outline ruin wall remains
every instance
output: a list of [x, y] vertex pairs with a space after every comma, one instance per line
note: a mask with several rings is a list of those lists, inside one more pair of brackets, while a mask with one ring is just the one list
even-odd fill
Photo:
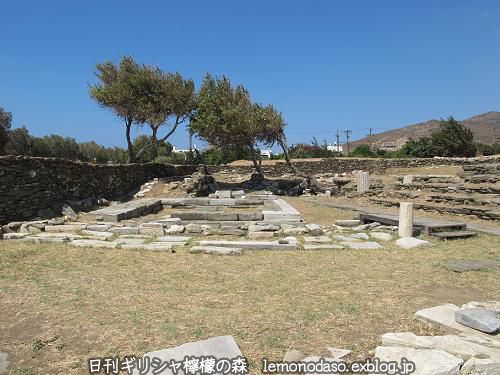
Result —
[[50, 208], [57, 212], [64, 201], [77, 201], [91, 197], [111, 199], [131, 192], [145, 182], [154, 178], [178, 175], [189, 175], [196, 171], [196, 167], [188, 166], [176, 166], [154, 163], [119, 165], [99, 165], [56, 158], [51, 158], [16, 156], [0, 156], [0, 225], [15, 220], [23, 220], [38, 216], [38, 211]]

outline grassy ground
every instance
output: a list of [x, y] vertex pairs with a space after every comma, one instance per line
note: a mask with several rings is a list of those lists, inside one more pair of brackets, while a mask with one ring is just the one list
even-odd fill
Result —
[[[430, 249], [402, 250], [388, 245], [385, 250], [299, 251], [249, 251], [240, 257], [223, 257], [189, 254], [181, 250], [175, 254], [141, 251], [84, 249], [61, 245], [37, 245], [11, 241], [0, 241], [0, 350], [12, 354], [12, 374], [87, 374], [86, 361], [89, 357], [139, 354], [217, 335], [233, 335], [253, 366], [252, 373], [259, 373], [260, 358], [281, 359], [287, 350], [294, 348], [309, 354], [320, 354], [328, 347], [354, 349], [354, 358], [367, 356], [380, 341], [380, 334], [391, 331], [411, 331], [421, 334], [439, 333], [415, 321], [412, 316], [417, 309], [449, 302], [460, 304], [474, 300], [500, 299], [500, 269], [458, 274], [446, 270], [438, 264], [447, 259], [500, 258], [500, 239], [482, 235], [474, 239], [451, 242], [436, 242]], [[324, 208], [321, 214], [325, 221], [352, 215]], [[317, 212], [296, 200], [295, 204], [307, 218]]]

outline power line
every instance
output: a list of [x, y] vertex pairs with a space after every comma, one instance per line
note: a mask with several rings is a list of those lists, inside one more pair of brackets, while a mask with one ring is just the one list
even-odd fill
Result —
[[339, 152], [339, 131], [337, 128], [336, 135], [336, 144], [337, 152]]
[[368, 137], [369, 143], [369, 147], [371, 150], [372, 146], [372, 132], [373, 128], [369, 128], [369, 133]]
[[349, 155], [350, 147], [349, 141], [350, 137], [350, 133], [352, 133], [352, 130], [348, 130], [350, 129], [344, 131], [344, 132], [346, 135], [347, 155], [346, 153], [347, 157]]

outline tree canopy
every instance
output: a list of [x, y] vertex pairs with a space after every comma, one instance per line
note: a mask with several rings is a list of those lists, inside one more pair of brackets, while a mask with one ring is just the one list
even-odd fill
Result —
[[435, 132], [431, 135], [432, 144], [436, 155], [448, 157], [471, 157], [476, 155], [477, 148], [474, 142], [473, 132], [458, 122], [451, 116], [446, 120], [441, 120], [440, 125], [441, 127], [439, 131]]
[[[189, 118], [195, 104], [195, 98], [194, 81], [186, 80], [178, 73], [165, 73], [160, 68], [136, 63], [132, 57], [126, 56], [121, 59], [119, 65], [109, 61], [96, 65], [96, 75], [100, 82], [90, 87], [90, 96], [101, 106], [109, 109], [124, 121], [126, 129], [126, 135], [129, 157], [129, 162], [133, 162], [148, 148], [163, 142], [174, 133], [178, 126]], [[146, 124], [150, 127], [152, 134], [150, 141], [139, 150], [134, 147], [131, 136], [131, 128], [133, 124], [141, 126]], [[171, 128], [164, 137], [158, 138], [159, 128], [168, 124]]]
[[189, 127], [190, 131], [213, 146], [221, 147], [240, 147], [249, 149], [255, 167], [258, 173], [262, 175], [262, 170], [260, 164], [260, 156], [257, 152], [258, 143], [269, 147], [276, 143], [284, 144], [286, 141], [284, 133], [285, 124], [281, 114], [272, 106], [265, 106], [252, 102], [249, 92], [241, 85], [233, 86], [227, 77], [217, 78], [207, 74], [204, 78], [197, 96], [196, 108], [191, 117]]
[[4, 153], [4, 148], [9, 139], [9, 134], [11, 126], [12, 120], [12, 115], [10, 112], [6, 112], [1, 106], [0, 108], [0, 154]]

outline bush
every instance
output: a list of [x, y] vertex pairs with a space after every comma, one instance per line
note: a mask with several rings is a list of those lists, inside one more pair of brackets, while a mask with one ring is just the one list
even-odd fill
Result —
[[435, 132], [431, 135], [432, 145], [434, 150], [435, 156], [454, 157], [471, 157], [476, 155], [477, 148], [474, 142], [472, 131], [456, 121], [451, 115], [447, 120], [441, 120], [440, 124], [441, 128], [439, 131]]
[[[251, 154], [249, 148], [243, 147], [229, 146], [227, 147], [212, 147], [204, 151], [202, 154], [203, 163], [209, 165], [214, 165], [227, 164], [237, 160], [251, 160]], [[257, 151], [259, 154], [260, 152], [258, 149]]]
[[313, 145], [301, 143], [293, 146], [289, 148], [289, 154], [290, 158], [294, 158], [298, 159], [303, 158], [305, 159], [310, 158], [329, 158], [342, 156], [340, 152], [332, 151], [327, 149], [326, 145], [319, 146], [318, 144], [313, 142]]
[[431, 138], [423, 137], [417, 140], [409, 139], [403, 147], [398, 152], [399, 155], [408, 157], [421, 158], [431, 158], [437, 155], [433, 145]]

